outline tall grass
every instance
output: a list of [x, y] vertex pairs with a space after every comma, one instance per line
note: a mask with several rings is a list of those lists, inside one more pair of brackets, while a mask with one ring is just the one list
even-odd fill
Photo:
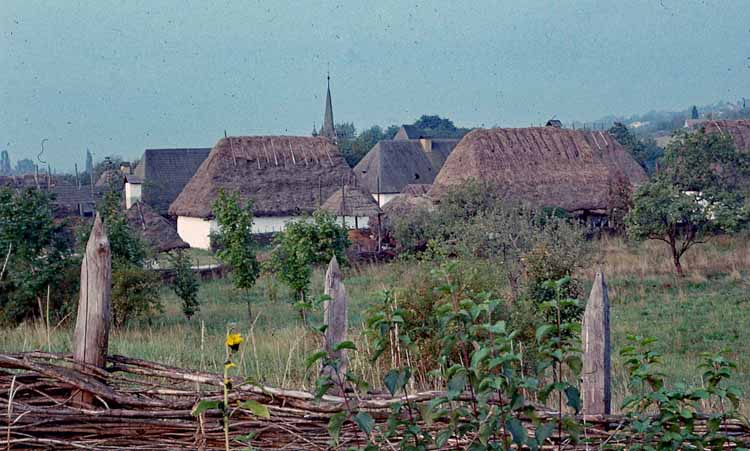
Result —
[[[651, 335], [659, 339], [659, 351], [664, 355], [665, 369], [672, 383], [681, 381], [701, 385], [700, 373], [696, 369], [702, 353], [731, 349], [731, 357], [738, 362], [739, 384], [750, 394], [750, 281], [750, 240], [745, 236], [716, 238], [708, 244], [696, 247], [686, 254], [684, 265], [687, 276], [682, 279], [675, 277], [666, 246], [660, 243], [629, 243], [619, 239], [603, 239], [594, 243], [600, 252], [580, 277], [592, 281], [595, 270], [602, 269], [607, 279], [612, 307], [613, 361], [613, 394], [615, 407], [628, 393], [626, 374], [617, 355], [628, 334]], [[236, 322], [248, 340], [238, 359], [241, 374], [256, 381], [287, 388], [310, 389], [316, 375], [305, 370], [305, 357], [322, 346], [319, 337], [300, 322], [297, 312], [291, 305], [292, 294], [274, 278], [264, 275], [251, 293], [255, 318], [249, 323], [245, 304], [225, 279], [204, 283], [199, 292], [201, 311], [190, 320], [183, 318], [179, 299], [166, 287], [162, 292], [164, 312], [112, 331], [109, 352], [158, 361], [169, 365], [221, 372], [223, 361], [223, 339], [227, 323]], [[367, 350], [367, 339], [363, 333], [363, 312], [378, 299], [382, 290], [396, 286], [413, 277], [417, 269], [407, 261], [381, 265], [369, 265], [346, 269], [345, 282], [350, 299], [349, 305], [351, 334], [360, 349]], [[0, 329], [0, 353], [48, 349], [47, 336], [43, 323], [27, 323], [14, 328]], [[373, 383], [382, 380], [383, 369], [370, 364], [367, 351], [352, 355], [351, 368]], [[71, 321], [51, 331], [49, 347], [52, 351], [69, 352], [73, 333]], [[311, 293], [322, 293], [324, 271], [320, 269], [314, 272]], [[320, 323], [318, 312], [311, 320]]]

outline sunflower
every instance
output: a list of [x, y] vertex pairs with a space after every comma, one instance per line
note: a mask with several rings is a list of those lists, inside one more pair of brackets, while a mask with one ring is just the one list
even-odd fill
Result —
[[227, 335], [225, 344], [233, 351], [237, 351], [239, 349], [239, 345], [244, 341], [240, 333], [231, 333]]

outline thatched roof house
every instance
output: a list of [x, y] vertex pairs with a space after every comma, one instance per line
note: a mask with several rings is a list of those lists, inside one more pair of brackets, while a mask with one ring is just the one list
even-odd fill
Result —
[[[126, 204], [131, 205], [140, 200], [154, 208], [161, 215], [167, 214], [170, 205], [175, 200], [203, 162], [207, 157], [211, 149], [207, 148], [173, 148], [171, 149], [146, 149], [140, 161], [133, 172], [134, 177], [129, 177], [126, 186]], [[139, 184], [143, 185], [135, 188]]]
[[93, 216], [95, 209], [96, 202], [100, 199], [107, 188], [94, 186], [93, 191], [91, 185], [79, 186], [59, 176], [33, 175], [28, 174], [21, 176], [0, 176], [0, 187], [6, 187], [14, 190], [33, 189], [39, 189], [47, 192], [53, 196], [52, 205], [53, 213], [56, 218], [62, 218], [74, 216]]
[[422, 196], [427, 195], [432, 186], [431, 184], [410, 184], [405, 186], [402, 190], [402, 194], [408, 194], [416, 196]]
[[404, 187], [410, 184], [432, 184], [445, 161], [459, 141], [454, 139], [429, 139], [425, 138], [414, 140], [383, 140], [377, 143], [354, 168], [354, 172], [359, 184], [372, 193], [382, 206], [392, 199], [396, 194], [401, 193]]
[[624, 182], [635, 185], [646, 181], [647, 177], [644, 171], [626, 150], [606, 132], [573, 130], [551, 127], [478, 129], [467, 134], [447, 159], [430, 192], [431, 197], [438, 198], [452, 188], [473, 179], [477, 181], [491, 184], [510, 199], [526, 201], [539, 206], [556, 206], [577, 214], [606, 214], [612, 201], [612, 187]]
[[360, 187], [347, 185], [335, 191], [323, 204], [321, 208], [342, 219], [348, 228], [364, 228], [368, 227], [369, 217], [376, 216], [381, 212], [381, 210], [370, 193]]
[[189, 248], [188, 244], [180, 238], [177, 232], [175, 224], [157, 213], [153, 208], [141, 202], [137, 202], [127, 210], [126, 215], [128, 225], [134, 231], [140, 234], [150, 247], [156, 252], [167, 252], [174, 249]]
[[691, 127], [697, 129], [703, 128], [708, 133], [718, 133], [727, 134], [731, 136], [734, 142], [736, 149], [741, 152], [750, 152], [750, 119], [728, 120], [714, 120], [708, 119], [696, 124]]
[[291, 217], [312, 213], [341, 186], [342, 181], [351, 179], [351, 170], [338, 149], [329, 139], [319, 137], [265, 136], [226, 137], [219, 140], [193, 177], [169, 208], [169, 214], [178, 217], [178, 231], [183, 239], [195, 247], [208, 247], [208, 235], [214, 227], [212, 205], [221, 189], [239, 193], [241, 197], [252, 201], [255, 218], [254, 231], [261, 233], [280, 231]]

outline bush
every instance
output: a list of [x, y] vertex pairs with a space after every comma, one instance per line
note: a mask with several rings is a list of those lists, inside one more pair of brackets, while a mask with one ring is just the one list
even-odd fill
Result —
[[0, 269], [7, 262], [4, 273], [0, 277], [0, 321], [14, 324], [35, 316], [42, 317], [46, 314], [47, 293], [50, 289], [49, 306], [50, 314], [58, 317], [71, 309], [71, 303], [78, 289], [78, 280], [76, 273], [80, 260], [74, 257], [68, 241], [65, 224], [54, 221], [49, 195], [40, 190], [30, 189], [17, 192], [4, 188], [0, 188]]
[[112, 319], [115, 326], [121, 327], [132, 319], [148, 316], [162, 311], [159, 294], [161, 281], [156, 273], [134, 265], [123, 265], [113, 272], [112, 283]]
[[199, 286], [198, 280], [193, 271], [189, 257], [182, 249], [178, 249], [175, 254], [169, 257], [175, 272], [175, 277], [173, 283], [173, 289], [176, 295], [181, 299], [183, 304], [182, 308], [184, 314], [188, 320], [196, 313], [200, 310], [199, 301], [197, 297]]

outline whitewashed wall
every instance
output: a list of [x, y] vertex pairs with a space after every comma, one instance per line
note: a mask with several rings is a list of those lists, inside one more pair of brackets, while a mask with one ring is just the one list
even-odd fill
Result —
[[141, 200], [142, 196], [141, 185], [140, 183], [131, 183], [127, 182], [129, 183], [125, 183], [125, 197], [126, 209], [129, 209], [132, 205]]
[[[177, 230], [180, 237], [192, 247], [204, 249], [210, 249], [210, 234], [218, 229], [218, 225], [216, 221], [193, 217], [179, 216], [177, 220]], [[282, 216], [278, 217], [256, 217], [253, 221], [253, 233], [270, 233], [279, 232], [283, 230], [288, 221], [298, 218], [292, 216]], [[360, 227], [362, 227], [361, 222], [359, 218]], [[352, 224], [355, 222], [352, 217]]]

